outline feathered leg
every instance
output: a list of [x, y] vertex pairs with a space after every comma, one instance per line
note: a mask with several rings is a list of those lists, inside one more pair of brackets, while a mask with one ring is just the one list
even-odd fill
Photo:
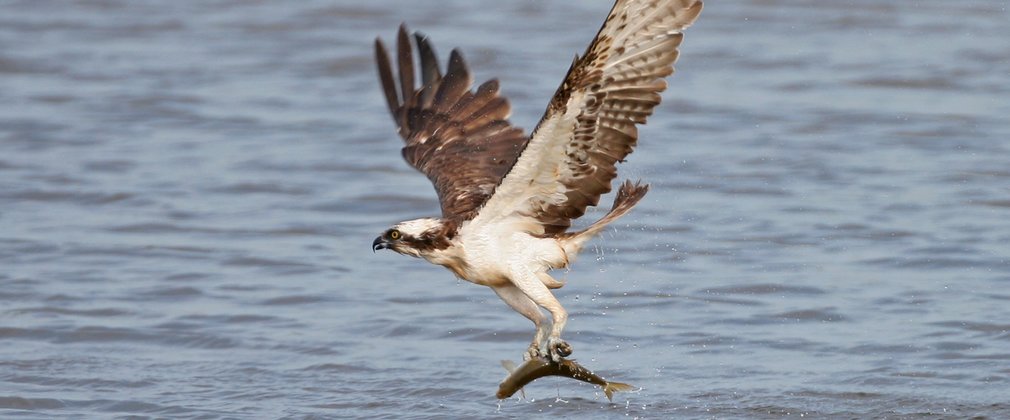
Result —
[[531, 360], [542, 356], [541, 348], [548, 334], [545, 317], [535, 302], [514, 285], [509, 284], [502, 286], [496, 286], [492, 287], [496, 294], [509, 306], [529, 319], [535, 324], [536, 330], [534, 337], [529, 347], [523, 357], [524, 360]]
[[526, 271], [521, 267], [512, 267], [510, 278], [511, 282], [524, 294], [537, 305], [546, 309], [551, 313], [553, 323], [550, 333], [547, 338], [547, 350], [551, 358], [556, 361], [568, 356], [572, 353], [572, 347], [566, 342], [561, 339], [561, 334], [567, 321], [568, 314], [541, 279], [539, 273], [533, 273]]

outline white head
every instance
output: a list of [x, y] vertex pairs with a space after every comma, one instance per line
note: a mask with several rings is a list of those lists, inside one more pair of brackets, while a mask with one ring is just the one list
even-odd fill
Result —
[[423, 257], [428, 253], [448, 247], [452, 238], [456, 232], [456, 225], [451, 220], [430, 218], [421, 218], [398, 223], [387, 230], [373, 241], [373, 251], [381, 249], [391, 249], [401, 254], [417, 257]]

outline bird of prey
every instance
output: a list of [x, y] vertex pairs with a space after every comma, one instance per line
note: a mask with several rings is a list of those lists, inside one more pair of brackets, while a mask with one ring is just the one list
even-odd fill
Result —
[[[648, 185], [626, 181], [620, 186], [610, 212], [581, 231], [570, 231], [571, 221], [583, 215], [587, 207], [597, 205], [601, 195], [610, 192], [618, 163], [631, 153], [637, 141], [637, 124], [644, 124], [661, 100], [660, 93], [668, 86], [664, 78], [673, 73], [685, 29], [694, 22], [703, 8], [700, 0], [617, 0], [597, 35], [580, 58], [578, 54], [531, 136], [509, 123], [510, 104], [499, 92], [498, 80], [491, 79], [472, 91], [473, 79], [460, 51], [452, 50], [445, 73], [441, 71], [433, 48], [425, 36], [414, 32], [418, 63], [406, 28], [402, 24], [397, 36], [395, 73], [385, 44], [377, 37], [375, 47], [380, 82], [399, 135], [406, 141], [401, 156], [433, 183], [440, 202], [441, 216], [398, 222], [374, 240], [373, 250], [388, 249], [446, 267], [461, 279], [491, 288], [504, 302], [536, 324], [536, 333], [523, 359], [549, 357], [556, 361], [571, 354], [573, 348], [560, 337], [569, 315], [551, 292], [565, 284], [550, 276], [549, 270], [569, 267], [586, 242], [637, 204], [648, 191]], [[552, 317], [549, 325], [540, 308], [546, 309]]]

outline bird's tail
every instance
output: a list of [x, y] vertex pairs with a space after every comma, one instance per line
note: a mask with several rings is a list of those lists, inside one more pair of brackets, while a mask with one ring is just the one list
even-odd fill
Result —
[[640, 180], [634, 183], [627, 179], [619, 188], [611, 209], [606, 215], [582, 231], [566, 233], [560, 238], [566, 239], [566, 252], [569, 255], [576, 255], [586, 241], [596, 235], [608, 225], [624, 215], [634, 207], [645, 195], [649, 189], [648, 184], [642, 184]]
[[625, 383], [615, 382], [608, 382], [603, 388], [603, 390], [608, 399], [612, 402], [612, 397], [614, 392], [625, 392], [633, 390], [634, 386]]
[[594, 235], [605, 226], [621, 217], [633, 208], [647, 193], [649, 188], [648, 184], [642, 184], [641, 181], [636, 181], [633, 185], [630, 180], [626, 180], [620, 187], [612, 207], [610, 211], [602, 218], [589, 227], [586, 231], [592, 231]]

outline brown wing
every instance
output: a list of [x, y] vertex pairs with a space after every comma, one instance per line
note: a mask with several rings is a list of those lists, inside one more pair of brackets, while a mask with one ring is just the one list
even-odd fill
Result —
[[513, 215], [530, 218], [544, 230], [530, 233], [554, 235], [569, 229], [572, 219], [580, 217], [588, 206], [597, 204], [601, 195], [611, 190], [611, 182], [616, 176], [616, 164], [631, 153], [637, 141], [637, 124], [643, 124], [661, 99], [660, 94], [667, 86], [664, 78], [672, 74], [682, 38], [682, 31], [695, 21], [702, 9], [702, 2], [697, 0], [618, 0], [596, 37], [581, 58], [577, 56], [563, 82], [555, 94], [523, 153], [478, 217], [491, 219]]
[[529, 139], [522, 130], [511, 125], [507, 119], [511, 111], [509, 101], [500, 95], [497, 79], [486, 82], [475, 91], [471, 90], [473, 79], [459, 51], [451, 52], [446, 74], [442, 76], [434, 51], [425, 36], [414, 33], [420, 59], [421, 86], [414, 87], [415, 74], [413, 52], [406, 27], [402, 24], [398, 34], [397, 51], [399, 87], [395, 82], [389, 56], [381, 39], [376, 39], [376, 56], [380, 79], [388, 105], [400, 135], [407, 142], [401, 153], [407, 162], [426, 175], [434, 185], [439, 198], [443, 217], [464, 220], [472, 218], [489, 197], [516, 160]]

